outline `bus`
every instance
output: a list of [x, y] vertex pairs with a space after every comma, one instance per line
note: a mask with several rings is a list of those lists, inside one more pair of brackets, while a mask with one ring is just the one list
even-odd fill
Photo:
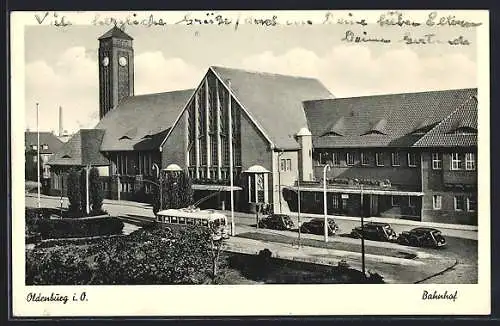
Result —
[[210, 227], [214, 232], [214, 240], [227, 239], [229, 236], [227, 218], [224, 214], [219, 213], [212, 210], [201, 210], [198, 208], [182, 208], [180, 209], [170, 209], [159, 211], [156, 215], [156, 219], [158, 223], [166, 224], [194, 226], [206, 227], [206, 228]]

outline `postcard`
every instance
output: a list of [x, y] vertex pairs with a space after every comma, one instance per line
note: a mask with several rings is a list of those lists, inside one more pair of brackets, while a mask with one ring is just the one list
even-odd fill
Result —
[[374, 315], [481, 315], [490, 314], [489, 12], [455, 10], [387, 11], [331, 10], [309, 11], [206, 11], [12, 12], [10, 31], [12, 164], [11, 277], [13, 317], [126, 317]]

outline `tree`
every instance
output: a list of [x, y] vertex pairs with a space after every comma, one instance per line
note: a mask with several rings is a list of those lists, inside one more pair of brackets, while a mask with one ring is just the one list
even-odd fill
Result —
[[86, 186], [87, 182], [86, 173], [87, 173], [86, 168], [82, 168], [80, 172], [80, 187], [79, 189], [81, 197], [81, 202], [80, 211], [85, 214], [87, 213], [86, 211], [87, 199]]
[[104, 198], [102, 187], [100, 180], [99, 170], [95, 166], [90, 170], [89, 179], [89, 189], [90, 195], [89, 193], [92, 214], [98, 214], [102, 213], [103, 196]]
[[79, 172], [73, 167], [69, 172], [68, 179], [68, 183], [67, 192], [69, 203], [69, 211], [72, 213], [79, 213], [81, 210], [81, 194], [80, 187], [81, 189], [80, 177]]
[[[163, 209], [174, 208], [172, 209], [187, 207], [193, 204], [193, 196], [192, 181], [186, 171], [182, 172], [168, 172], [164, 173], [162, 183], [162, 196], [163, 202], [160, 206], [160, 198], [159, 191], [155, 191], [154, 194], [153, 210], [156, 214], [157, 210]], [[160, 184], [160, 180], [155, 180], [154, 183]]]

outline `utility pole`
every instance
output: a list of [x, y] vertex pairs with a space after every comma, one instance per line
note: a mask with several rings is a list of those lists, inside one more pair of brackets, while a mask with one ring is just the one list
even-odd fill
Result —
[[39, 103], [36, 103], [36, 109], [37, 113], [36, 113], [37, 133], [37, 192], [38, 208], [42, 207], [41, 206], [40, 191], [40, 144], [39, 120]]

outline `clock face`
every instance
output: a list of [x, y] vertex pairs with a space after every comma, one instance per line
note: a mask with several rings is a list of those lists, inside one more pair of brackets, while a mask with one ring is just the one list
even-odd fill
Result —
[[102, 61], [102, 65], [106, 67], [107, 66], [109, 65], [109, 59], [106, 55], [106, 57], [104, 57]]
[[127, 60], [126, 58], [122, 56], [122, 57], [119, 58], [119, 64], [122, 66], [126, 66], [127, 64]]

